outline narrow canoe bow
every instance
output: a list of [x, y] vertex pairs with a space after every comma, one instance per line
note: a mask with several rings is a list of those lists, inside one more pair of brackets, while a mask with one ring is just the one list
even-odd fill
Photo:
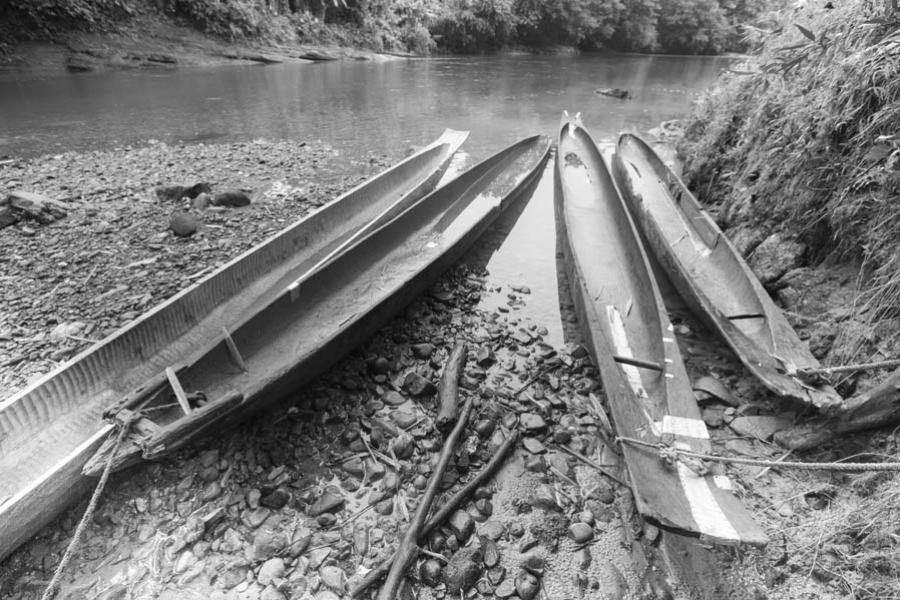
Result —
[[676, 288], [695, 313], [725, 340], [748, 370], [776, 395], [807, 404], [827, 412], [840, 408], [844, 401], [830, 385], [806, 382], [796, 375], [819, 369], [820, 365], [797, 335], [738, 252], [684, 184], [649, 145], [635, 134], [621, 134], [613, 163], [613, 173], [626, 201], [651, 250], [665, 269]]
[[383, 225], [434, 189], [468, 134], [447, 129], [439, 139], [266, 240], [81, 353], [28, 387], [0, 402], [0, 561], [70, 504], [76, 502], [93, 482], [81, 473], [86, 461], [96, 452], [111, 429], [101, 418], [105, 409], [170, 366], [190, 362], [200, 350], [227, 338], [227, 332], [280, 295], [287, 284], [333, 258], [377, 226]]
[[636, 230], [601, 154], [576, 115], [575, 120], [564, 115], [558, 142], [555, 177], [556, 215], [563, 235], [564, 261], [581, 329], [598, 368], [618, 436], [661, 446], [647, 447], [623, 442], [622, 448], [637, 509], [649, 521], [665, 529], [715, 543], [732, 545], [745, 544], [761, 546], [767, 543], [766, 536], [732, 492], [728, 477], [710, 475], [681, 459], [670, 462], [663, 457], [660, 448], [668, 447], [710, 453], [709, 435], [701, 416], [658, 288]]

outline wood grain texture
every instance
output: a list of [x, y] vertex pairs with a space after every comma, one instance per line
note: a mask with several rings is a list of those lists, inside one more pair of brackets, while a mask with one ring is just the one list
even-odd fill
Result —
[[[617, 435], [700, 452], [710, 452], [710, 445], [671, 326], [637, 232], [596, 145], [578, 120], [564, 119], [559, 136], [555, 184], [557, 217], [563, 234], [564, 263], [579, 321], [601, 376]], [[623, 451], [637, 508], [646, 519], [666, 529], [721, 544], [765, 545], [767, 538], [734, 495], [719, 486], [726, 482], [695, 473], [686, 462], [670, 461], [656, 449], [624, 445]], [[662, 372], [631, 365], [615, 360], [623, 356], [665, 366]]]
[[748, 370], [772, 391], [780, 396], [805, 403], [826, 411], [839, 410], [843, 401], [831, 386], [808, 386], [789, 373], [793, 369], [815, 369], [820, 365], [799, 338], [741, 256], [683, 183], [646, 142], [631, 134], [624, 134], [619, 138], [612, 171], [625, 202], [658, 261], [662, 264], [679, 293], [697, 315], [729, 345]]

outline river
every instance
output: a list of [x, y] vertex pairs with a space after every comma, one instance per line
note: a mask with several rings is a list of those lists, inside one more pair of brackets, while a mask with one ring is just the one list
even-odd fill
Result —
[[[553, 133], [562, 110], [580, 111], [597, 138], [610, 136], [621, 130], [644, 130], [685, 113], [695, 92], [707, 86], [728, 62], [725, 58], [587, 55], [576, 57], [524, 56], [449, 58], [379, 62], [345, 61], [298, 65], [240, 66], [162, 71], [126, 71], [37, 79], [7, 78], [0, 83], [0, 153], [20, 156], [136, 144], [152, 139], [170, 142], [224, 141], [263, 138], [294, 138], [326, 141], [349, 155], [421, 144], [447, 127], [473, 131], [466, 148], [478, 156], [531, 133]], [[596, 95], [596, 88], [622, 88], [630, 91], [634, 99], [626, 101]]]
[[[554, 135], [563, 109], [579, 113], [598, 142], [611, 141], [620, 130], [643, 132], [666, 120], [684, 116], [697, 93], [709, 85], [730, 60], [726, 58], [616, 55], [614, 56], [509, 56], [396, 60], [384, 62], [342, 61], [311, 64], [224, 67], [162, 71], [126, 71], [0, 82], [0, 155], [24, 156], [142, 144], [152, 139], [171, 143], [220, 142], [267, 138], [319, 139], [333, 146], [348, 161], [370, 152], [396, 154], [434, 139], [446, 127], [472, 131], [464, 147], [468, 164], [518, 139], [536, 133]], [[550, 329], [545, 341], [557, 345], [563, 338], [556, 285], [557, 270], [553, 222], [551, 177], [545, 177], [515, 222], [500, 222], [472, 255], [491, 273], [484, 308], [510, 310], [512, 316], [541, 323]], [[627, 89], [633, 98], [621, 100], [596, 94], [598, 87]], [[527, 298], [508, 286], [531, 288]], [[508, 306], [510, 292], [521, 297]]]

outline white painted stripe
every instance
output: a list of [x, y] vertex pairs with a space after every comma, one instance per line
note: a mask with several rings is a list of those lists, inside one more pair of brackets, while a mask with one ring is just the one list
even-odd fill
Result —
[[[740, 541], [740, 535], [730, 522], [710, 489], [707, 479], [696, 474], [680, 460], [677, 464], [677, 471], [694, 520], [702, 540], [704, 536], [722, 542], [732, 541], [736, 543]], [[689, 449], [683, 444], [675, 444], [683, 449]]]
[[674, 338], [668, 337], [663, 337], [662, 340], [667, 343], [672, 343], [675, 341]]
[[[612, 305], [607, 305], [607, 316], [613, 339], [616, 355], [623, 356], [629, 358], [634, 358], [629, 345], [623, 321], [617, 308]], [[619, 363], [619, 368], [623, 371], [630, 386], [636, 395], [640, 398], [646, 398], [649, 396], [643, 386], [640, 372], [636, 366]]]
[[703, 420], [680, 417], [669, 415], [664, 415], [662, 422], [662, 430], [664, 434], [668, 434], [685, 437], [708, 440], [710, 436]]
[[728, 491], [733, 491], [734, 489], [733, 483], [731, 482], [730, 478], [724, 475], [713, 475], [713, 480], [717, 487], [720, 489]]

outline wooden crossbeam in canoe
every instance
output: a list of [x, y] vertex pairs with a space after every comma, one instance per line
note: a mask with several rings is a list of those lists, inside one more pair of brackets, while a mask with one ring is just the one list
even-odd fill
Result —
[[620, 355], [613, 355], [614, 361], [618, 363], [656, 371], [659, 372], [664, 372], [664, 367], [656, 362], [648, 361]]
[[167, 367], [165, 373], [178, 402], [185, 414], [191, 414], [192, 409], [188, 401], [187, 396], [179, 380], [175, 371], [172, 367]]

